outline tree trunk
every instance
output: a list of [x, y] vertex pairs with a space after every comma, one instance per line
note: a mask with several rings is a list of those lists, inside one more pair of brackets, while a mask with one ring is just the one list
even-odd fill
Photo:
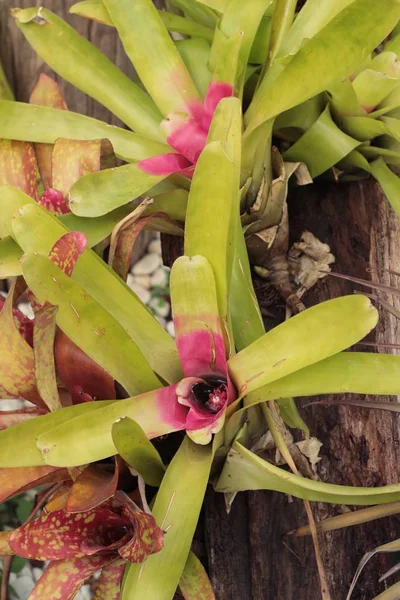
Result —
[[[205, 525], [210, 574], [218, 600], [308, 600], [320, 598], [319, 583], [311, 538], [296, 538], [284, 535], [307, 521], [302, 501], [277, 494], [259, 491], [237, 496], [230, 515], [226, 515], [222, 496], [209, 492], [205, 510]], [[391, 285], [398, 285], [397, 277], [386, 272], [388, 268], [399, 270], [400, 252], [398, 247], [400, 225], [379, 187], [369, 180], [363, 183], [343, 184], [316, 184], [294, 190], [289, 202], [292, 241], [298, 240], [303, 230], [311, 230], [322, 242], [327, 242], [336, 258], [334, 271]], [[318, 472], [322, 480], [337, 484], [375, 486], [398, 482], [399, 438], [398, 416], [390, 412], [340, 406], [311, 406], [303, 409], [302, 413], [313, 434], [323, 442]], [[393, 517], [319, 536], [323, 560], [333, 600], [344, 600], [358, 563], [365, 552], [399, 537], [400, 529], [397, 517]], [[377, 580], [397, 559], [392, 555], [379, 555], [368, 564], [353, 595], [353, 600], [370, 600], [385, 589]], [[353, 293], [358, 286], [329, 276], [318, 283], [304, 299], [307, 306], [341, 295]], [[398, 321], [381, 309], [380, 322], [374, 335], [377, 342], [399, 342]], [[340, 508], [312, 503], [316, 521], [339, 513]], [[298, 405], [305, 405], [309, 400], [302, 398]], [[389, 301], [400, 304], [393, 296]]]
[[[239, 494], [229, 515], [225, 511], [223, 497], [210, 489], [207, 496], [199, 538], [204, 539], [209, 570], [218, 600], [317, 600], [320, 596], [318, 578], [311, 539], [285, 536], [287, 532], [306, 522], [303, 503], [275, 493], [257, 492]], [[387, 267], [400, 272], [399, 224], [378, 187], [368, 181], [360, 184], [317, 184], [295, 190], [290, 199], [291, 235], [295, 241], [306, 228], [329, 245], [336, 258], [335, 271], [397, 285], [397, 277], [386, 272]], [[318, 471], [322, 480], [340, 484], [372, 486], [398, 482], [399, 429], [396, 415], [387, 412], [347, 407], [329, 407], [313, 406], [302, 409], [303, 414], [311, 430], [323, 443]], [[397, 518], [392, 518], [320, 536], [322, 555], [333, 600], [343, 600], [359, 560], [365, 552], [400, 535]], [[0, 0], [0, 55], [18, 99], [26, 101], [40, 71], [50, 72], [29, 46], [8, 16], [9, 0]], [[92, 41], [131, 77], [134, 72], [113, 29], [67, 14], [71, 0], [47, 0], [44, 5], [69, 21], [83, 35]], [[374, 558], [367, 567], [353, 596], [354, 600], [370, 600], [385, 588], [376, 580], [394, 561], [395, 557], [387, 555]], [[120, 124], [105, 108], [60, 80], [70, 109], [116, 124]], [[357, 286], [328, 276], [305, 297], [306, 306], [346, 293], [352, 293]], [[381, 320], [375, 334], [377, 341], [398, 342], [398, 321], [381, 310]], [[339, 512], [337, 508], [313, 503], [315, 518], [320, 519]], [[165, 240], [169, 247], [167, 259], [180, 252], [180, 240]], [[32, 5], [34, 0], [21, 0], [17, 5], [24, 7]]]

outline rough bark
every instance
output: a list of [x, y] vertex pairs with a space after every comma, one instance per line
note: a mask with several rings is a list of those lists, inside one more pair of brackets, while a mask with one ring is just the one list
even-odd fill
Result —
[[[307, 521], [302, 502], [267, 492], [242, 493], [238, 496], [229, 515], [225, 514], [223, 498], [209, 490], [206, 501], [203, 520], [209, 569], [218, 600], [314, 600], [320, 597], [318, 580], [312, 544], [309, 539], [294, 539], [283, 534]], [[329, 243], [337, 259], [335, 270], [360, 277], [371, 277], [385, 283], [398, 284], [397, 278], [383, 270], [389, 268], [400, 271], [399, 225], [377, 186], [369, 181], [361, 184], [337, 185], [316, 185], [297, 189], [290, 199], [291, 234], [297, 240], [304, 229], [309, 229], [323, 241]], [[319, 475], [326, 481], [356, 485], [379, 485], [398, 481], [399, 435], [397, 417], [389, 413], [354, 408], [313, 406], [304, 409], [303, 413], [313, 433], [323, 441], [322, 453], [323, 459], [319, 465]], [[395, 517], [320, 537], [322, 553], [333, 600], [344, 600], [349, 583], [360, 558], [368, 550], [400, 535], [398, 521]], [[19, 100], [26, 100], [40, 71], [50, 72], [35, 55], [8, 16], [8, 9], [17, 4], [22, 7], [34, 4], [33, 0], [14, 2], [0, 0], [0, 56]], [[66, 16], [71, 0], [45, 0], [43, 4], [64, 17], [115, 61], [122, 70], [133, 76], [133, 70], [113, 30], [77, 17]], [[354, 595], [354, 600], [370, 600], [384, 588], [376, 580], [394, 560], [393, 556], [375, 557], [367, 568]], [[62, 82], [69, 108], [115, 124], [117, 120], [103, 107], [74, 89], [71, 85]], [[352, 293], [355, 285], [329, 277], [319, 284], [304, 298], [307, 305], [345, 293]], [[399, 340], [397, 322], [383, 311], [375, 339], [393, 343]], [[316, 519], [335, 513], [337, 509], [313, 504]], [[179, 242], [169, 242], [169, 257], [179, 250]]]
[[[237, 598], [245, 600], [308, 600], [321, 597], [311, 539], [284, 536], [287, 532], [306, 522], [305, 512], [301, 501], [266, 492], [253, 492], [238, 496], [229, 517], [224, 513], [222, 499], [211, 493], [207, 499], [205, 525], [208, 544], [210, 572], [218, 600]], [[291, 235], [295, 241], [306, 228], [329, 244], [336, 258], [335, 271], [398, 286], [397, 278], [384, 271], [388, 268], [398, 270], [400, 225], [378, 186], [368, 182], [343, 185], [317, 185], [296, 189], [290, 200]], [[313, 406], [301, 410], [310, 428], [323, 443], [318, 471], [323, 480], [338, 484], [373, 486], [395, 483], [399, 480], [398, 417], [388, 412], [349, 407]], [[394, 539], [400, 535], [398, 519], [395, 517], [320, 536], [322, 555], [333, 600], [344, 600], [356, 567], [363, 554], [378, 545]], [[370, 600], [385, 588], [377, 580], [397, 558], [389, 555], [373, 558], [366, 568], [352, 597], [356, 600]], [[351, 294], [358, 286], [329, 276], [305, 296], [306, 306], [344, 294]], [[385, 311], [381, 311], [381, 318], [375, 336], [377, 341], [398, 342], [398, 322]], [[321, 519], [339, 512], [338, 508], [313, 503], [315, 519]], [[309, 402], [302, 398], [300, 405]]]

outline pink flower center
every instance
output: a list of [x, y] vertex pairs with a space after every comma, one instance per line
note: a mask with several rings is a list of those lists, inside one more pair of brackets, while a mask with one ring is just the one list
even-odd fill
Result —
[[194, 383], [192, 389], [193, 396], [200, 405], [209, 412], [214, 413], [218, 413], [225, 405], [227, 401], [227, 397], [228, 393], [226, 380], [213, 377], [207, 377], [202, 381]]

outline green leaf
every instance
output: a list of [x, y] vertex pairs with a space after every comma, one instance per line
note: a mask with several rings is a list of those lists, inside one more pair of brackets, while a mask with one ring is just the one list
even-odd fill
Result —
[[69, 13], [74, 14], [91, 19], [97, 22], [110, 26], [114, 25], [109, 14], [102, 1], [103, 0], [84, 0], [72, 5], [69, 9]]
[[400, 216], [400, 181], [397, 175], [391, 171], [389, 167], [385, 163], [382, 157], [370, 163], [371, 173], [380, 184], [387, 198], [397, 215]]
[[279, 411], [280, 416], [287, 425], [292, 428], [296, 428], [301, 429], [308, 438], [310, 434], [309, 428], [301, 417], [295, 402], [293, 398], [284, 398], [278, 401]]
[[360, 142], [345, 134], [334, 122], [331, 117], [329, 106], [327, 106], [321, 115], [305, 134], [283, 154], [284, 160], [288, 162], [305, 162], [312, 177], [316, 177], [326, 171], [333, 166], [358, 146]]
[[239, 175], [241, 131], [241, 116], [239, 99], [227, 98], [220, 101], [215, 112], [209, 135], [209, 140], [198, 161], [190, 190], [186, 217], [185, 240], [185, 255], [190, 256], [201, 255], [206, 257], [213, 268], [216, 284], [220, 316], [227, 325], [228, 319], [228, 298], [233, 259], [236, 225], [239, 213]]
[[0, 138], [48, 143], [54, 143], [58, 138], [69, 139], [82, 139], [93, 140], [106, 138], [111, 141], [116, 155], [126, 161], [137, 161], [170, 151], [169, 146], [115, 126], [109, 125], [99, 120], [72, 112], [44, 106], [37, 106], [19, 102], [12, 102], [0, 99]]
[[58, 219], [71, 231], [81, 231], [86, 235], [89, 247], [95, 246], [107, 238], [112, 232], [116, 224], [120, 222], [124, 218], [132, 211], [132, 207], [129, 204], [116, 209], [103, 216], [92, 218], [79, 217], [71, 213], [62, 215], [58, 215]]
[[[37, 446], [37, 438], [44, 432], [52, 429], [58, 425], [80, 415], [104, 408], [105, 407], [114, 404], [115, 401], [98, 401], [84, 403], [53, 412], [33, 419], [28, 420], [0, 431], [0, 466], [9, 468], [12, 467], [26, 467], [37, 466], [45, 464], [41, 454]], [[93, 416], [91, 413], [90, 418], [93, 425]], [[18, 447], [18, 452], [14, 451]]]
[[37, 53], [53, 70], [69, 82], [105, 106], [132, 129], [152, 139], [162, 140], [159, 128], [161, 116], [151, 99], [143, 90], [126, 76], [93, 45], [79, 34], [63, 20], [47, 9], [41, 7], [25, 9], [13, 9], [12, 14], [19, 28]]
[[22, 255], [22, 252], [20, 248], [11, 237], [7, 237], [0, 241], [0, 279], [6, 279], [11, 277], [20, 275], [22, 272], [20, 263], [20, 259]]
[[[200, 38], [202, 37], [211, 41], [213, 37], [213, 31], [211, 28], [195, 22], [170, 12], [158, 9], [158, 13], [166, 28], [170, 31], [190, 36], [194, 36]], [[104, 5], [103, 0], [85, 0], [72, 6], [69, 10], [70, 13], [76, 14], [100, 22], [109, 26], [115, 26], [107, 10]]]
[[[289, 63], [274, 80], [272, 85], [268, 77], [263, 79], [246, 114], [247, 136], [264, 122], [275, 117], [281, 112], [299, 104], [330, 87], [337, 81], [348, 76], [391, 31], [400, 17], [400, 6], [397, 0], [383, 0], [378, 4], [373, 0], [355, 0], [345, 8], [331, 21], [311, 39], [307, 41]], [[353, 26], [357, 21], [357, 29]], [[292, 85], [296, 80], [296, 86]]]
[[288, 494], [306, 500], [338, 504], [365, 505], [382, 504], [400, 499], [400, 484], [372, 488], [344, 486], [315, 481], [289, 472], [266, 461], [256, 455], [236, 441], [233, 445], [217, 483], [215, 489], [220, 492], [228, 493], [247, 490], [273, 490]]
[[108, 213], [116, 208], [125, 204], [143, 194], [167, 176], [159, 176], [151, 175], [142, 170], [138, 164], [130, 164], [119, 167], [96, 172], [86, 175], [77, 181], [70, 190], [69, 199], [70, 208], [75, 215], [87, 217], [97, 217]]
[[204, 98], [208, 89], [211, 79], [211, 73], [208, 67], [208, 65], [210, 54], [210, 46], [208, 42], [203, 39], [194, 39], [179, 40], [175, 43], [176, 47], [182, 58], [202, 98]]
[[133, 420], [142, 428], [149, 439], [184, 429], [187, 411], [178, 403], [174, 385], [149, 392], [136, 397], [118, 401], [97, 412], [95, 420], [91, 414], [77, 414], [76, 418], [63, 422], [51, 429], [47, 428], [43, 434], [38, 436], [36, 440], [45, 462], [54, 466], [66, 466], [70, 467], [95, 462], [117, 454], [112, 435], [112, 427], [117, 421], [126, 417]]
[[212, 59], [217, 63], [223, 60], [220, 55], [221, 47], [221, 37], [226, 40], [240, 36], [239, 52], [237, 62], [235, 89], [240, 96], [242, 94], [246, 71], [251, 49], [259, 26], [262, 18], [267, 8], [272, 2], [272, 0], [253, 0], [251, 4], [251, 11], [247, 4], [241, 0], [229, 0], [226, 5], [223, 15], [219, 24], [219, 28], [221, 36], [215, 35], [211, 53]]
[[[131, 289], [92, 251], [86, 250], [80, 258], [72, 275], [72, 279], [97, 301], [125, 330], [130, 337], [139, 347], [154, 370], [164, 379], [170, 383], [180, 380], [181, 370], [175, 342]], [[13, 219], [12, 228], [13, 235], [24, 252], [36, 252], [47, 255], [56, 241], [69, 230], [59, 220], [19, 191], [11, 189], [11, 195], [0, 194], [0, 215], [9, 212], [10, 223], [13, 214], [28, 200], [31, 204], [21, 208]], [[11, 230], [11, 222], [8, 226]]]
[[349, 393], [383, 395], [400, 395], [400, 356], [368, 353], [343, 352], [304, 368], [285, 377], [260, 388], [254, 395], [254, 400], [249, 405], [263, 401], [291, 397], [310, 396], [324, 394], [340, 394]]
[[286, 33], [290, 28], [293, 22], [296, 8], [297, 0], [276, 0], [271, 25], [271, 30], [269, 44], [268, 62], [271, 64], [274, 60], [278, 52]]
[[161, 385], [140, 350], [119, 323], [81, 287], [75, 283], [47, 258], [36, 254], [26, 254], [22, 260], [23, 275], [29, 287], [41, 303], [48, 302], [59, 307], [56, 320], [61, 330], [91, 358], [123, 385], [130, 395], [148, 391]]
[[304, 4], [287, 34], [279, 50], [278, 56], [283, 57], [296, 54], [306, 40], [311, 39], [345, 8], [355, 0], [326, 0], [322, 3], [318, 0], [308, 0]]
[[[239, 394], [243, 396], [260, 387], [339, 352], [360, 340], [375, 327], [379, 315], [366, 296], [354, 295], [329, 300], [306, 310], [273, 329], [228, 361], [229, 370]], [[289, 393], [282, 397], [290, 397], [295, 395]]]
[[156, 487], [160, 485], [165, 472], [165, 467], [157, 450], [149, 440], [140, 425], [131, 419], [127, 418], [122, 418], [112, 425], [112, 438], [116, 449], [123, 460], [142, 476], [146, 484]]
[[209, 476], [213, 455], [211, 446], [200, 446], [193, 443], [186, 437], [178, 451], [169, 465], [156, 498], [153, 510], [153, 514], [159, 526], [165, 531], [165, 546], [159, 553], [149, 556], [144, 565], [130, 565], [127, 570], [122, 589], [121, 600], [141, 600], [145, 597], [161, 600], [172, 600], [186, 563], [203, 500]]
[[165, 116], [177, 111], [185, 111], [190, 115], [192, 105], [200, 100], [196, 88], [155, 7], [151, 0], [136, 0], [134, 4], [129, 0], [103, 0], [113, 22], [117, 29], [127, 54], [131, 60], [142, 82], [161, 112]]
[[170, 3], [180, 9], [186, 17], [193, 21], [209, 27], [214, 26], [218, 18], [214, 11], [209, 8], [207, 3], [196, 0], [170, 0]]
[[0, 63], [0, 98], [6, 100], [13, 100], [14, 96], [12, 91], [10, 87], [4, 72], [1, 62]]
[[262, 336], [265, 332], [262, 317], [255, 292], [253, 286], [247, 250], [242, 229], [238, 220], [231, 284], [229, 295], [229, 302], [230, 314], [232, 322], [233, 335], [236, 349], [241, 350], [249, 345]]

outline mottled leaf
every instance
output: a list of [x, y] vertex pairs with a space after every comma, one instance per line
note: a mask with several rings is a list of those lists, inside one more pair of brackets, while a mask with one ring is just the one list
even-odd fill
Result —
[[13, 532], [12, 533], [12, 530], [8, 531], [4, 531], [0, 532], [0, 556], [3, 557], [7, 556], [11, 556], [15, 554], [14, 552], [9, 545], [9, 540]]
[[164, 535], [162, 530], [157, 524], [153, 515], [144, 512], [135, 506], [133, 502], [125, 502], [123, 513], [129, 518], [133, 527], [133, 536], [126, 544], [118, 549], [120, 556], [129, 562], [134, 563], [143, 563], [149, 555], [159, 552], [164, 547]]
[[116, 490], [118, 482], [119, 474], [118, 462], [116, 460], [114, 471], [107, 470], [104, 465], [90, 465], [85, 468], [72, 485], [67, 504], [67, 511], [73, 513], [87, 511], [95, 508], [113, 496]]
[[35, 313], [34, 328], [34, 348], [35, 374], [37, 383], [37, 387], [40, 394], [50, 411], [61, 409], [61, 404], [57, 387], [54, 356], [54, 339], [56, 328], [56, 315], [59, 307], [46, 303]]
[[115, 555], [110, 554], [103, 556], [96, 556], [76, 558], [51, 562], [29, 596], [28, 600], [41, 600], [53, 598], [59, 598], [63, 600], [73, 600], [83, 583], [93, 575], [98, 570], [115, 560]]
[[120, 559], [104, 567], [101, 571], [100, 579], [95, 583], [93, 600], [120, 600], [120, 589], [126, 563], [124, 560]]
[[101, 400], [114, 399], [116, 395], [114, 380], [110, 374], [93, 360], [84, 352], [66, 335], [59, 328], [55, 335], [54, 356], [56, 365], [57, 373], [68, 390], [74, 403], [78, 403], [84, 400]]
[[[37, 82], [30, 95], [29, 102], [34, 105], [39, 105], [51, 107], [63, 110], [68, 110], [60, 87], [58, 83], [46, 74], [42, 73]], [[35, 146], [35, 152], [42, 181], [45, 188], [52, 188], [52, 158], [53, 144], [43, 144], [37, 143]]]
[[190, 552], [187, 559], [182, 575], [179, 582], [179, 588], [185, 600], [216, 600], [210, 581], [202, 564], [193, 552]]
[[100, 170], [105, 167], [109, 167], [113, 166], [113, 149], [111, 144], [107, 139], [97, 140], [72, 140], [60, 139], [55, 142], [52, 154], [52, 187], [61, 192], [64, 199], [67, 199], [70, 190], [73, 184], [85, 175]]
[[78, 231], [73, 231], [65, 234], [58, 239], [53, 246], [49, 254], [49, 259], [68, 276], [71, 276], [78, 260], [81, 255], [85, 250], [87, 245], [87, 239], [85, 235]]
[[18, 188], [37, 201], [37, 167], [35, 154], [32, 145], [28, 142], [3, 139], [0, 139], [0, 185], [8, 184]]
[[14, 322], [13, 307], [14, 286], [10, 292], [0, 313], [0, 353], [2, 357], [0, 365], [0, 384], [13, 396], [21, 396], [38, 404], [42, 408], [43, 404], [37, 394], [36, 387], [33, 350], [17, 329]]
[[32, 489], [44, 484], [60, 482], [68, 480], [70, 477], [67, 469], [62, 469], [45, 466], [39, 466], [37, 467], [24, 467], [8, 469], [4, 468], [0, 468], [0, 502], [4, 502], [9, 498], [26, 490]]
[[129, 526], [129, 519], [105, 508], [96, 508], [96, 509], [75, 514], [60, 510], [41, 516], [37, 519], [29, 522], [16, 529], [10, 539], [10, 545], [17, 554], [24, 557], [39, 560], [60, 560], [65, 558], [80, 557], [110, 550], [123, 543], [127, 535], [126, 531]]

